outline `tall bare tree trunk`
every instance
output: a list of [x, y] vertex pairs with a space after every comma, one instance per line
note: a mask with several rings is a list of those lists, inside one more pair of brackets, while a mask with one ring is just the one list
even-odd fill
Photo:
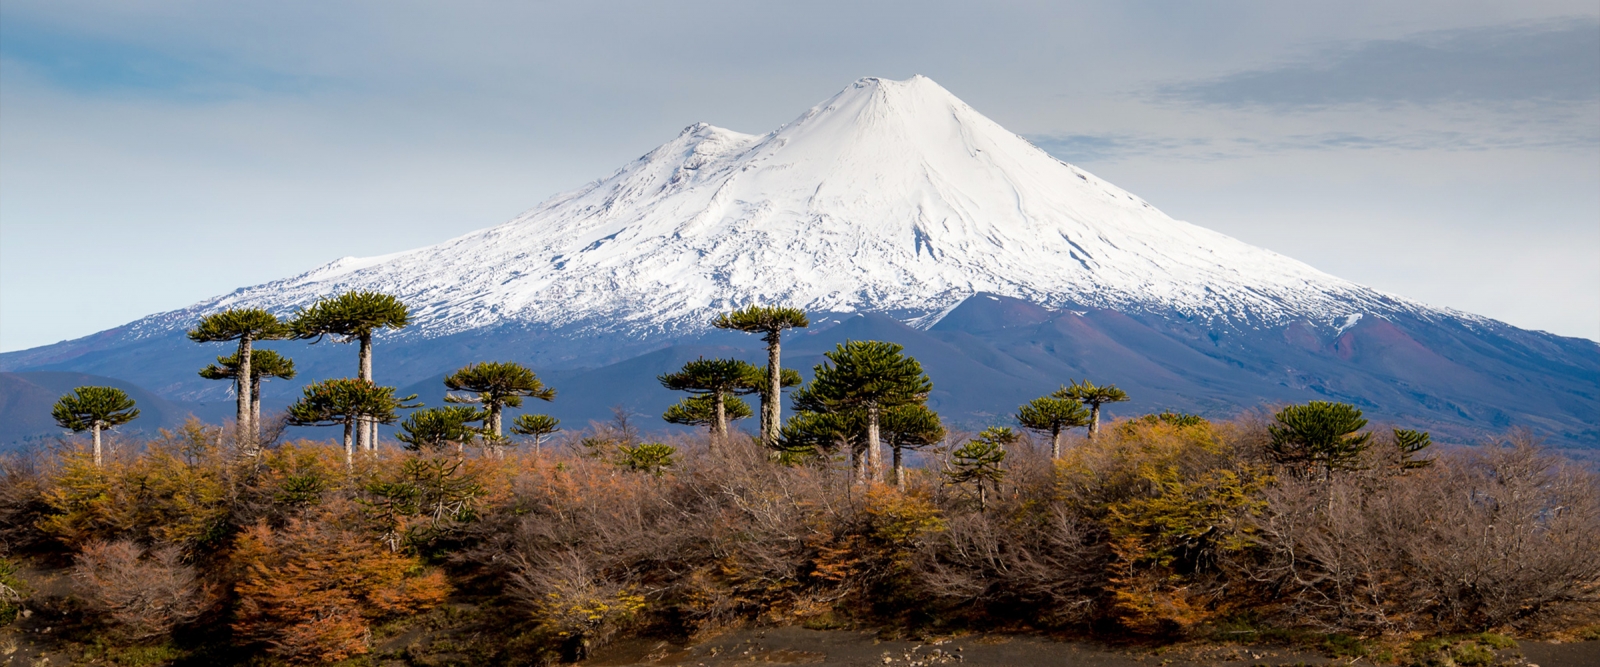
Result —
[[101, 433], [102, 429], [101, 425], [99, 421], [94, 421], [91, 425], [91, 429], [93, 440], [93, 455], [94, 463], [97, 468], [103, 467], [102, 442], [102, 437]]
[[868, 427], [867, 431], [870, 477], [872, 481], [880, 481], [883, 477], [883, 457], [881, 449], [880, 428], [879, 429], [880, 413], [879, 407], [875, 402], [867, 405]]
[[353, 461], [354, 443], [352, 435], [355, 420], [347, 419], [344, 424], [343, 442], [345, 450], [347, 469], [353, 469]]
[[904, 491], [905, 487], [905, 473], [903, 463], [903, 448], [896, 445], [893, 449], [893, 469], [894, 479], [897, 489]]
[[251, 359], [253, 352], [253, 341], [250, 333], [245, 333], [240, 339], [236, 377], [237, 410], [236, 421], [237, 438], [244, 452], [254, 454], [255, 442], [252, 414], [253, 381]]
[[728, 436], [728, 431], [726, 407], [726, 396], [721, 392], [713, 392], [714, 420], [712, 427], [712, 440], [711, 444], [714, 449], [720, 449], [726, 443]]
[[[359, 363], [358, 378], [372, 383], [372, 341], [370, 333], [360, 337]], [[363, 449], [370, 451], [375, 450], [375, 425], [370, 418], [362, 417], [358, 434]]]
[[260, 439], [261, 421], [261, 403], [260, 399], [261, 391], [261, 383], [258, 378], [252, 384], [252, 388], [251, 411], [252, 415], [251, 419], [253, 440], [259, 444]]
[[761, 421], [761, 436], [764, 445], [769, 448], [775, 448], [781, 422], [781, 372], [780, 361], [781, 335], [778, 330], [769, 331], [765, 339], [768, 344], [768, 393], [763, 398]]
[[1052, 429], [1052, 460], [1060, 460], [1062, 451], [1061, 442], [1062, 430], [1058, 425]]
[[490, 406], [489, 415], [490, 429], [493, 437], [490, 447], [497, 458], [503, 458], [503, 451], [501, 447], [502, 429], [501, 406]]
[[1088, 440], [1094, 440], [1098, 433], [1100, 418], [1100, 403], [1095, 403], [1091, 405], [1091, 417], [1088, 435]]

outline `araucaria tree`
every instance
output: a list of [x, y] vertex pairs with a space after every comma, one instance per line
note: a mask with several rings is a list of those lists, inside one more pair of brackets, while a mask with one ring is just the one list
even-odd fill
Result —
[[1087, 406], [1090, 411], [1088, 437], [1092, 440], [1098, 434], [1101, 408], [1102, 404], [1129, 401], [1127, 394], [1113, 385], [1098, 386], [1086, 379], [1081, 382], [1073, 381], [1070, 386], [1063, 387], [1052, 394], [1053, 398], [1073, 400]]
[[765, 387], [761, 392], [761, 437], [763, 444], [769, 447], [776, 447], [781, 421], [781, 390], [785, 385], [780, 363], [782, 330], [793, 328], [804, 328], [810, 326], [805, 312], [795, 308], [752, 305], [742, 309], [720, 315], [713, 323], [715, 327], [762, 334], [768, 350], [767, 379]]
[[343, 441], [347, 466], [352, 466], [354, 447], [353, 431], [356, 423], [361, 420], [371, 424], [390, 424], [398, 420], [397, 409], [419, 407], [404, 403], [412, 397], [401, 399], [394, 396], [394, 388], [377, 386], [369, 381], [357, 379], [332, 379], [305, 386], [302, 398], [288, 408], [289, 423], [299, 426], [343, 425], [344, 429]]
[[1006, 427], [990, 427], [952, 453], [949, 468], [943, 472], [948, 482], [955, 485], [974, 484], [978, 495], [980, 510], [985, 510], [989, 489], [998, 490], [998, 485], [1006, 474], [1002, 464], [1007, 455], [1006, 447], [1016, 441], [1016, 434]]
[[896, 486], [903, 490], [906, 484], [903, 452], [908, 449], [919, 449], [938, 442], [944, 438], [946, 432], [939, 419], [938, 415], [920, 403], [912, 403], [884, 409], [880, 425], [881, 436], [893, 453], [893, 475]]
[[452, 391], [472, 392], [466, 396], [451, 394], [446, 396], [445, 401], [455, 403], [474, 403], [482, 405], [486, 411], [485, 435], [498, 444], [503, 438], [502, 412], [505, 407], [521, 407], [524, 397], [552, 401], [556, 394], [555, 389], [545, 386], [532, 370], [513, 362], [482, 362], [461, 368], [444, 379], [445, 386]]
[[[292, 360], [272, 350], [260, 349], [251, 351], [249, 366], [251, 393], [251, 421], [255, 433], [259, 433], [260, 423], [262, 383], [272, 378], [285, 379], [293, 379], [297, 374]], [[217, 356], [217, 363], [206, 366], [198, 373], [201, 377], [212, 380], [236, 380], [239, 372], [239, 358], [237, 354], [228, 357]]]
[[1062, 452], [1062, 435], [1068, 429], [1090, 425], [1089, 412], [1077, 401], [1052, 395], [1035, 399], [1020, 407], [1017, 416], [1018, 422], [1025, 428], [1033, 431], [1050, 434], [1052, 446], [1052, 459], [1060, 459]]
[[903, 347], [897, 344], [879, 341], [849, 341], [824, 355], [827, 360], [816, 367], [813, 382], [795, 393], [794, 403], [797, 410], [822, 413], [841, 412], [858, 409], [865, 413], [867, 465], [857, 471], [861, 479], [881, 480], [883, 471], [880, 431], [883, 412], [893, 407], [924, 402], [933, 385], [916, 360], [902, 354]]
[[[372, 383], [372, 340], [374, 333], [384, 329], [398, 330], [409, 323], [409, 309], [394, 296], [373, 292], [348, 292], [337, 296], [320, 300], [309, 308], [298, 310], [290, 324], [294, 338], [309, 339], [314, 343], [330, 336], [338, 343], [359, 342], [359, 359], [358, 378]], [[362, 421], [360, 435], [361, 445], [370, 450], [376, 447], [376, 428]]]
[[[716, 436], [718, 421], [718, 415], [716, 409], [716, 397], [711, 394], [702, 394], [683, 399], [670, 407], [663, 415], [663, 420], [669, 423], [694, 426], [707, 426]], [[726, 396], [723, 400], [723, 419], [728, 423], [751, 417], [754, 414], [749, 405], [736, 396]]]
[[748, 387], [746, 381], [752, 371], [752, 365], [742, 361], [731, 359], [707, 359], [702, 358], [686, 363], [679, 372], [658, 376], [658, 381], [667, 389], [708, 397], [710, 401], [712, 444], [717, 447], [727, 442], [728, 431], [728, 399], [738, 394], [752, 393], [754, 389]]
[[1360, 410], [1348, 404], [1311, 400], [1308, 404], [1288, 406], [1273, 416], [1277, 423], [1268, 426], [1270, 437], [1268, 451], [1277, 462], [1287, 466], [1303, 477], [1327, 480], [1334, 471], [1355, 469], [1371, 438], [1371, 433], [1358, 433], [1367, 423]]
[[113, 387], [85, 386], [74, 389], [73, 393], [62, 396], [53, 407], [52, 415], [58, 425], [74, 432], [91, 431], [93, 439], [93, 463], [98, 467], [103, 465], [102, 442], [102, 431], [128, 422], [138, 417], [141, 412], [135, 407], [135, 402], [122, 390]]
[[396, 438], [404, 444], [406, 449], [416, 451], [441, 449], [453, 444], [459, 453], [464, 449], [464, 445], [482, 435], [482, 429], [472, 424], [486, 420], [485, 410], [467, 406], [446, 406], [415, 411], [402, 421]]
[[240, 442], [245, 443], [247, 448], [253, 448], [258, 426], [253, 423], [253, 398], [256, 394], [254, 386], [255, 374], [251, 366], [254, 359], [253, 346], [255, 341], [289, 338], [291, 330], [273, 314], [261, 309], [230, 309], [204, 317], [187, 336], [195, 342], [217, 342], [238, 341], [238, 349], [234, 357], [240, 362], [235, 377], [237, 401], [236, 425]]
[[541, 449], [543, 439], [559, 431], [560, 420], [552, 416], [541, 414], [525, 414], [517, 417], [513, 422], [510, 428], [510, 432], [534, 438], [534, 450], [537, 454]]

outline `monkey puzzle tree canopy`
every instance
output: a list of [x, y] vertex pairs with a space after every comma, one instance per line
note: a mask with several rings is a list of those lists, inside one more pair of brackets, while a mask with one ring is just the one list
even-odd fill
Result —
[[318, 340], [330, 336], [342, 343], [369, 339], [378, 330], [403, 328], [409, 324], [410, 316], [408, 307], [394, 296], [376, 292], [348, 292], [332, 297], [321, 299], [308, 308], [297, 310], [290, 324], [294, 338]]
[[766, 368], [766, 378], [761, 391], [761, 435], [763, 443], [770, 447], [777, 444], [781, 423], [781, 391], [790, 377], [781, 369], [781, 331], [790, 328], [804, 328], [809, 326], [809, 321], [804, 311], [790, 307], [752, 305], [741, 309], [719, 315], [713, 322], [714, 327], [754, 333], [764, 333], [763, 340], [767, 343], [768, 361]]
[[1367, 424], [1360, 410], [1348, 404], [1319, 401], [1312, 401], [1305, 404], [1288, 406], [1273, 416], [1277, 423], [1268, 425], [1270, 440], [1267, 450], [1277, 462], [1296, 468], [1303, 476], [1318, 473], [1325, 479], [1332, 471], [1353, 469], [1358, 465], [1361, 454], [1368, 448], [1371, 433], [1356, 433]]
[[398, 420], [397, 409], [419, 407], [405, 402], [416, 397], [397, 398], [394, 394], [394, 388], [378, 386], [367, 380], [343, 378], [326, 380], [306, 386], [300, 399], [288, 408], [289, 424], [305, 426], [343, 425], [347, 464], [353, 463], [353, 428], [357, 420], [367, 420], [374, 423], [389, 424]]
[[454, 403], [475, 403], [483, 405], [487, 412], [486, 429], [489, 436], [499, 439], [503, 434], [501, 420], [502, 410], [507, 407], [521, 407], [524, 397], [550, 401], [554, 399], [557, 391], [544, 385], [534, 372], [519, 364], [512, 362], [483, 362], [469, 365], [456, 371], [443, 380], [449, 390], [472, 392], [472, 396], [447, 395], [445, 400]]
[[427, 449], [440, 449], [450, 445], [462, 446], [483, 434], [482, 429], [471, 425], [475, 422], [481, 422], [487, 417], [484, 410], [466, 406], [447, 406], [415, 411], [402, 421], [396, 438], [405, 444], [406, 449], [416, 451]]
[[237, 401], [236, 422], [241, 440], [253, 443], [255, 431], [253, 398], [256, 394], [254, 382], [257, 377], [251, 366], [255, 356], [253, 348], [254, 341], [289, 338], [294, 331], [270, 312], [257, 308], [231, 309], [203, 317], [194, 329], [186, 335], [195, 342], [215, 342], [240, 341], [234, 358], [239, 361], [240, 371], [235, 371]]
[[750, 363], [733, 359], [710, 359], [700, 358], [686, 363], [678, 372], [660, 375], [657, 379], [667, 389], [687, 392], [709, 399], [712, 414], [711, 427], [713, 439], [720, 442], [727, 438], [728, 399], [738, 394], [752, 393], [756, 390], [748, 386], [747, 380], [756, 370]]
[[1089, 412], [1077, 401], [1051, 395], [1034, 399], [1018, 409], [1017, 420], [1026, 429], [1050, 434], [1052, 445], [1052, 458], [1059, 459], [1061, 455], [1061, 436], [1067, 429], [1089, 425]]
[[882, 475], [880, 425], [883, 410], [897, 406], [924, 402], [933, 385], [916, 360], [902, 354], [903, 347], [897, 344], [879, 341], [847, 341], [824, 355], [827, 361], [816, 367], [813, 382], [795, 392], [793, 399], [796, 410], [821, 413], [839, 412], [860, 408], [866, 415], [868, 469], [860, 472], [876, 478]]
[[984, 430], [977, 436], [953, 452], [949, 469], [944, 472], [947, 481], [953, 485], [975, 484], [978, 492], [980, 509], [986, 508], [987, 489], [998, 485], [1006, 474], [1002, 464], [1007, 455], [1006, 447], [1016, 441], [1017, 436], [1011, 429], [1003, 427], [992, 427]]
[[122, 390], [113, 387], [93, 386], [76, 387], [72, 393], [63, 396], [53, 405], [52, 416], [58, 425], [74, 432], [91, 431], [93, 438], [93, 452], [95, 465], [99, 467], [103, 462], [101, 431], [129, 422], [138, 417], [140, 412], [135, 406], [135, 401]]
[[1081, 382], [1073, 381], [1052, 394], [1053, 398], [1076, 401], [1090, 408], [1089, 435], [1091, 439], [1098, 434], [1099, 428], [1101, 405], [1108, 403], [1129, 401], [1128, 395], [1114, 385], [1099, 386], [1086, 379]]
[[[708, 426], [714, 429], [717, 423], [715, 397], [707, 393], [686, 398], [671, 406], [663, 415], [663, 419], [669, 423], [694, 426]], [[751, 417], [754, 413], [746, 402], [735, 396], [729, 396], [724, 399], [724, 416], [728, 423]]]

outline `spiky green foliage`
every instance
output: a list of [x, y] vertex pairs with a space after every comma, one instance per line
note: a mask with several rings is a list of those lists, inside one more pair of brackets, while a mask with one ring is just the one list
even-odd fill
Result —
[[[769, 367], [765, 365], [759, 366], [749, 365], [744, 382], [745, 386], [760, 397], [762, 401], [770, 400], [769, 373]], [[793, 369], [783, 368], [780, 373], [779, 390], [803, 385], [803, 378], [799, 372]]]
[[897, 344], [879, 341], [850, 341], [825, 354], [826, 361], [816, 367], [813, 381], [793, 394], [794, 407], [801, 412], [836, 413], [860, 410], [865, 413], [867, 466], [859, 470], [862, 477], [880, 478], [883, 470], [881, 447], [880, 428], [883, 411], [897, 406], [923, 403], [933, 386], [916, 359], [902, 355], [903, 347]]
[[405, 403], [415, 397], [396, 398], [394, 388], [378, 386], [367, 380], [342, 378], [326, 380], [304, 387], [302, 397], [288, 408], [289, 424], [303, 426], [343, 425], [347, 464], [353, 463], [353, 428], [357, 420], [366, 420], [381, 424], [392, 424], [398, 419], [397, 410], [419, 406]]
[[1033, 400], [1018, 408], [1017, 419], [1023, 428], [1051, 435], [1052, 447], [1052, 458], [1061, 458], [1061, 439], [1064, 432], [1072, 428], [1089, 426], [1089, 411], [1078, 401], [1052, 396], [1045, 396]]
[[[669, 423], [685, 425], [714, 427], [716, 423], [715, 397], [708, 395], [699, 395], [683, 399], [669, 408], [663, 415], [663, 419]], [[749, 404], [737, 397], [731, 396], [724, 399], [725, 418], [731, 422], [751, 417], [753, 413]]]
[[524, 414], [515, 419], [510, 428], [511, 432], [519, 435], [530, 436], [534, 438], [535, 451], [538, 451], [542, 445], [543, 439], [559, 431], [560, 420], [549, 415], [537, 414]]
[[786, 461], [793, 463], [812, 458], [825, 458], [828, 454], [839, 450], [864, 452], [865, 416], [860, 410], [838, 413], [819, 413], [800, 411], [789, 419], [781, 430], [778, 445], [780, 456]]
[[987, 497], [990, 490], [998, 490], [998, 486], [1005, 476], [1005, 471], [1002, 465], [1007, 455], [1006, 447], [1017, 440], [1017, 436], [1011, 429], [1004, 427], [992, 427], [985, 430], [952, 453], [949, 466], [943, 473], [948, 483], [955, 485], [973, 485], [977, 493], [981, 510], [986, 508]]
[[633, 446], [623, 445], [619, 446], [618, 465], [631, 470], [650, 473], [659, 476], [675, 464], [674, 458], [677, 452], [677, 448], [661, 443], [643, 443]]
[[[270, 378], [284, 379], [293, 379], [297, 373], [293, 360], [273, 350], [255, 349], [251, 353], [251, 376], [257, 381]], [[218, 356], [216, 363], [208, 365], [198, 373], [202, 378], [213, 380], [232, 380], [236, 378], [239, 370], [239, 355], [235, 354], [224, 357]]]
[[1303, 476], [1325, 479], [1334, 471], [1353, 469], [1358, 466], [1361, 455], [1369, 446], [1371, 433], [1358, 433], [1367, 423], [1360, 410], [1348, 404], [1319, 401], [1312, 401], [1305, 404], [1286, 407], [1273, 416], [1277, 423], [1268, 426], [1270, 437], [1268, 451], [1276, 461], [1290, 467]]
[[253, 340], [269, 340], [287, 338], [291, 333], [290, 328], [276, 316], [262, 309], [250, 308], [246, 309], [231, 309], [203, 317], [194, 329], [190, 330], [187, 335], [194, 342], [224, 342], [240, 340], [246, 338]]
[[1064, 386], [1052, 394], [1053, 398], [1076, 401], [1090, 408], [1089, 437], [1093, 438], [1098, 434], [1099, 428], [1101, 408], [1103, 404], [1130, 401], [1127, 394], [1113, 385], [1097, 385], [1086, 379], [1082, 381], [1071, 381], [1070, 386]]
[[[705, 397], [710, 403], [711, 418], [709, 422], [714, 442], [726, 441], [727, 432], [729, 399], [738, 394], [752, 393], [757, 390], [748, 385], [747, 380], [756, 370], [750, 363], [732, 359], [710, 359], [700, 358], [686, 363], [678, 372], [660, 375], [657, 379], [667, 389], [686, 392]], [[682, 413], [678, 416], [689, 417], [689, 413]]]
[[[285, 379], [293, 379], [297, 373], [292, 360], [272, 350], [252, 349], [250, 354], [251, 420], [252, 424], [259, 422], [260, 415], [262, 383], [272, 378]], [[217, 363], [206, 366], [198, 373], [201, 377], [212, 380], [237, 380], [239, 372], [239, 356], [237, 353], [226, 357], [217, 356]]]
[[248, 446], [253, 444], [259, 425], [255, 424], [255, 400], [259, 396], [255, 380], [259, 377], [252, 367], [256, 355], [253, 348], [254, 341], [289, 338], [293, 333], [292, 328], [267, 311], [250, 307], [249, 309], [231, 309], [203, 317], [194, 330], [188, 331], [188, 337], [197, 342], [215, 342], [238, 341], [238, 348], [233, 358], [237, 360], [242, 371], [236, 371], [232, 376], [235, 382], [237, 399], [236, 421], [239, 440]]
[[521, 407], [524, 398], [552, 401], [556, 394], [555, 390], [544, 385], [534, 372], [519, 364], [512, 362], [483, 362], [469, 365], [456, 371], [443, 380], [449, 390], [472, 392], [469, 396], [447, 395], [445, 400], [454, 403], [479, 403], [487, 410], [486, 432], [495, 439], [502, 438], [501, 417], [502, 410], [507, 407]]
[[897, 486], [903, 488], [906, 481], [903, 455], [906, 450], [919, 449], [939, 442], [945, 437], [946, 431], [936, 413], [919, 403], [912, 403], [889, 408], [883, 412], [880, 425], [882, 439], [893, 453], [893, 476]]
[[1435, 463], [1432, 459], [1419, 459], [1415, 457], [1424, 450], [1431, 446], [1431, 435], [1425, 431], [1402, 429], [1393, 429], [1393, 436], [1398, 452], [1401, 471], [1425, 468]]
[[96, 466], [103, 464], [102, 443], [102, 431], [131, 421], [139, 416], [140, 412], [135, 406], [135, 401], [122, 390], [113, 387], [85, 386], [75, 388], [73, 393], [62, 396], [53, 407], [52, 416], [59, 426], [77, 432], [90, 431], [92, 435], [93, 459]]
[[445, 406], [415, 411], [402, 421], [396, 437], [409, 450], [440, 449], [452, 445], [459, 449], [483, 435], [483, 430], [472, 424], [486, 420], [486, 411], [469, 406]]
[[410, 313], [408, 307], [394, 296], [375, 292], [348, 292], [337, 296], [321, 299], [308, 308], [297, 310], [290, 324], [293, 337], [318, 341], [329, 336], [338, 342], [348, 342], [370, 338], [373, 333], [385, 329], [401, 329], [410, 323]]
[[781, 422], [781, 393], [783, 386], [798, 386], [798, 381], [790, 385], [788, 371], [781, 368], [781, 335], [783, 330], [791, 328], [803, 328], [809, 326], [809, 320], [804, 312], [796, 308], [752, 305], [742, 309], [720, 315], [713, 323], [715, 327], [762, 334], [767, 345], [768, 363], [765, 368], [765, 380], [760, 382], [761, 412], [761, 438], [764, 445], [771, 447], [777, 447]]
[[790, 328], [804, 328], [810, 325], [805, 311], [790, 307], [753, 305], [741, 309], [719, 315], [713, 322], [714, 327], [737, 330], [749, 333], [763, 333], [769, 335]]
[[135, 402], [125, 391], [112, 387], [84, 386], [75, 388], [72, 393], [62, 396], [53, 407], [52, 416], [59, 426], [78, 433], [96, 428], [109, 428], [124, 424], [138, 417], [140, 412], [135, 406]]

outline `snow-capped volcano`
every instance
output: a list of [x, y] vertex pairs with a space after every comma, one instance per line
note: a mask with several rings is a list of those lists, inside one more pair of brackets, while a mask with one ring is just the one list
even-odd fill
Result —
[[151, 324], [164, 328], [217, 308], [250, 305], [286, 312], [325, 295], [354, 289], [390, 292], [414, 306], [417, 323], [405, 335], [432, 337], [509, 322], [587, 329], [688, 333], [705, 329], [712, 312], [751, 303], [788, 303], [813, 312], [888, 312], [926, 326], [974, 292], [1008, 295], [1052, 307], [1067, 304], [1176, 312], [1196, 318], [1272, 323], [1303, 317], [1331, 325], [1354, 312], [1391, 310], [1402, 302], [1263, 249], [1169, 217], [1139, 198], [1053, 157], [990, 120], [926, 77], [903, 81], [863, 78], [776, 131], [757, 137], [699, 123], [603, 180], [553, 198], [507, 223], [425, 248], [376, 258], [340, 260], [297, 277], [235, 292]]
[[[443, 374], [477, 360], [508, 360], [534, 367], [563, 392], [551, 414], [574, 424], [607, 416], [619, 404], [646, 416], [678, 400], [648, 379], [701, 355], [763, 357], [756, 338], [709, 329], [715, 312], [753, 303], [794, 305], [820, 317], [786, 346], [785, 364], [804, 372], [838, 341], [868, 339], [898, 342], [923, 363], [937, 387], [929, 402], [954, 424], [1002, 424], [1018, 405], [1079, 376], [1116, 384], [1135, 397], [1125, 410], [1184, 410], [1222, 417], [1265, 404], [1337, 399], [1364, 407], [1372, 418], [1431, 428], [1462, 443], [1516, 423], [1582, 447], [1600, 440], [1600, 345], [1522, 330], [1485, 318], [1426, 306], [1330, 276], [1297, 261], [1169, 217], [1135, 196], [1050, 156], [982, 115], [927, 78], [860, 80], [777, 130], [757, 137], [699, 123], [608, 177], [549, 200], [507, 223], [421, 249], [381, 257], [340, 260], [293, 278], [250, 288], [83, 338], [0, 356], [0, 368], [19, 382], [60, 383], [63, 371], [135, 383], [168, 400], [223, 401], [228, 387], [194, 374], [223, 348], [190, 343], [183, 333], [203, 314], [234, 306], [263, 307], [281, 314], [349, 289], [395, 294], [413, 309], [415, 324], [380, 337], [376, 377], [409, 393], [438, 394]], [[356, 362], [348, 346], [268, 343], [295, 358], [301, 377], [266, 386], [267, 401], [288, 402], [304, 382], [351, 374]]]

